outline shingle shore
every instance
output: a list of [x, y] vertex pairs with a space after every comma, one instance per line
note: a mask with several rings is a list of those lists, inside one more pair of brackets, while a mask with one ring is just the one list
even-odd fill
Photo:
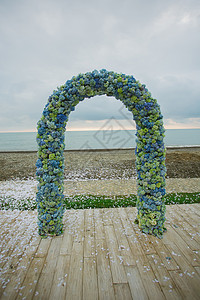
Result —
[[[118, 150], [114, 150], [70, 151], [64, 151], [65, 163], [65, 179], [70, 180], [106, 179], [130, 179], [136, 177], [135, 162], [135, 154], [133, 149], [122, 149]], [[168, 148], [166, 156], [167, 178], [196, 178], [200, 177], [200, 147], [191, 148], [185, 147], [187, 148]], [[36, 169], [35, 165], [37, 158], [37, 152], [0, 152], [0, 181], [19, 178], [20, 179], [35, 178]]]

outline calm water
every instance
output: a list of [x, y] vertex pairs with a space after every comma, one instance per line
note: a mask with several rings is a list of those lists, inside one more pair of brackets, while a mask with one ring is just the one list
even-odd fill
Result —
[[[79, 149], [101, 149], [124, 148], [131, 148], [135, 147], [135, 136], [136, 130], [120, 130], [102, 131], [70, 131], [66, 132], [65, 139], [66, 149], [70, 150]], [[0, 133], [0, 151], [20, 151], [37, 150], [36, 133], [28, 132], [24, 133]], [[170, 129], [165, 131], [165, 146], [187, 146], [200, 145], [200, 129]]]

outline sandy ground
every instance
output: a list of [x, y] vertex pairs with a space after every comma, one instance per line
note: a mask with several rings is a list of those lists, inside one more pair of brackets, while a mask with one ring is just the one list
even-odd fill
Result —
[[[106, 195], [122, 195], [137, 194], [136, 179], [116, 179], [108, 180], [110, 179], [102, 181], [98, 180], [78, 181], [65, 181], [65, 189], [64, 191], [65, 195], [88, 194], [88, 193], [95, 195], [101, 194]], [[200, 192], [200, 178], [166, 178], [166, 193], [182, 192], [191, 193], [196, 192]]]
[[[134, 150], [129, 149], [127, 150], [85, 151], [65, 151], [64, 155], [65, 157], [65, 180], [72, 180], [105, 179], [130, 179], [136, 177], [135, 162], [135, 157]], [[167, 178], [196, 178], [200, 177], [200, 147], [188, 148], [167, 149], [166, 161], [167, 171]], [[8, 180], [17, 178], [20, 179], [35, 178], [36, 169], [35, 165], [37, 158], [37, 152], [0, 152], [0, 181]]]

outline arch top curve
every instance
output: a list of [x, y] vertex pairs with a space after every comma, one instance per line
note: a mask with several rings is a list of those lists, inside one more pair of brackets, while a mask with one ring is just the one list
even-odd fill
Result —
[[63, 152], [65, 147], [64, 142], [64, 134], [69, 114], [73, 111], [78, 103], [86, 98], [90, 98], [99, 95], [103, 95], [112, 96], [121, 101], [133, 115], [136, 125], [137, 130], [136, 149], [136, 164], [137, 174], [138, 196], [137, 206], [138, 212], [137, 220], [142, 231], [148, 233], [161, 237], [164, 231], [165, 209], [163, 197], [165, 194], [165, 155], [163, 118], [158, 103], [151, 95], [145, 85], [136, 80], [133, 76], [102, 69], [99, 71], [96, 70], [75, 76], [60, 87], [53, 91], [44, 109], [43, 114], [38, 124], [37, 142], [39, 147], [38, 151], [37, 172], [37, 176], [39, 183], [37, 196], [37, 200], [39, 224], [39, 232], [41, 235], [50, 234], [60, 234], [62, 231], [62, 218], [64, 210], [63, 201], [63, 181], [64, 165]]
[[[66, 115], [73, 111], [78, 103], [86, 98], [90, 98], [99, 95], [103, 95], [112, 96], [121, 101], [133, 114], [137, 125], [137, 115], [138, 113], [144, 117], [148, 117], [151, 113], [151, 119], [153, 122], [153, 116], [160, 113], [157, 102], [151, 95], [146, 86], [138, 81], [131, 75], [126, 75], [122, 73], [116, 73], [112, 71], [107, 71], [103, 69], [99, 71], [96, 70], [82, 74], [82, 73], [77, 76], [73, 76], [71, 80], [66, 81], [66, 83], [53, 92], [53, 94], [49, 98], [49, 102], [51, 102], [54, 107], [59, 105], [62, 106], [59, 113]], [[148, 127], [152, 126], [144, 119], [144, 126]], [[50, 109], [46, 106], [46, 115]], [[159, 119], [162, 119], [161, 114]], [[58, 116], [62, 118], [65, 116]]]

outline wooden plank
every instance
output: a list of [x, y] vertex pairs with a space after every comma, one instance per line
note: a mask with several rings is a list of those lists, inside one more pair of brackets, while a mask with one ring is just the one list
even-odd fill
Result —
[[167, 270], [175, 270], [179, 269], [179, 265], [178, 267], [177, 263], [171, 254], [169, 250], [166, 246], [163, 241], [163, 239], [159, 239], [153, 236], [148, 237], [150, 238], [153, 244], [157, 254], [158, 254], [160, 258], [164, 264]]
[[67, 283], [66, 298], [67, 299], [82, 299], [83, 276], [83, 241], [78, 240], [80, 241], [74, 241], [73, 245], [71, 258], [70, 262], [69, 275]]
[[36, 253], [35, 252], [35, 257], [45, 257], [47, 255], [48, 251], [49, 248], [52, 240], [52, 237], [49, 237], [45, 239], [41, 239]]
[[28, 269], [24, 280], [21, 287], [20, 286], [20, 290], [16, 299], [18, 300], [23, 299], [32, 299], [33, 295], [34, 295], [37, 282], [44, 264], [44, 258], [34, 258], [31, 263], [29, 269]]
[[63, 225], [64, 234], [65, 232], [66, 230], [70, 235], [74, 235], [77, 225], [77, 221], [79, 216], [79, 210], [75, 210], [71, 209], [70, 210], [66, 210], [64, 214], [63, 221], [64, 227]]
[[[8, 255], [9, 251], [11, 254], [12, 252], [15, 248], [15, 246], [19, 241], [19, 236], [24, 233], [28, 226], [29, 225], [25, 226], [20, 222], [18, 221], [17, 217], [21, 216], [20, 215], [20, 214], [15, 218], [13, 218], [4, 224], [1, 228], [1, 247], [0, 245], [1, 254], [5, 256], [5, 257], [9, 257], [11, 255]], [[2, 264], [1, 267], [3, 267]]]
[[126, 212], [128, 219], [129, 217], [130, 223], [131, 223], [134, 230], [139, 238], [140, 243], [142, 247], [144, 253], [147, 254], [152, 254], [156, 253], [156, 251], [153, 245], [151, 238], [151, 236], [149, 235], [144, 234], [134, 222], [136, 217], [135, 210], [134, 210], [130, 208], [126, 208], [125, 210], [124, 208], [122, 212], [125, 214]]
[[84, 257], [94, 257], [95, 255], [95, 237], [94, 239], [95, 231], [93, 214], [93, 210], [85, 210], [85, 224], [84, 241]]
[[92, 236], [86, 235], [84, 239], [84, 256], [85, 258], [94, 257], [95, 255], [95, 249], [94, 240], [94, 236]]
[[[140, 255], [144, 255], [144, 253], [142, 245], [140, 243], [139, 238], [139, 234], [135, 232], [134, 227], [135, 229], [133, 222], [134, 222], [131, 218], [135, 218], [135, 208], [131, 208], [128, 208], [128, 217], [126, 213], [124, 213], [123, 209], [120, 209], [119, 213], [120, 219], [121, 217], [122, 224], [124, 228], [125, 235], [127, 239], [129, 244], [134, 258], [137, 259]], [[131, 215], [131, 217], [130, 217], [129, 217], [129, 211]], [[138, 229], [137, 227], [136, 231]], [[132, 210], [132, 209], [133, 209], [133, 213]]]
[[141, 232], [139, 228], [138, 228], [136, 232], [138, 234], [139, 240], [140, 243], [144, 253], [147, 255], [150, 254], [156, 254], [156, 251], [154, 246], [151, 240], [151, 238], [148, 234], [147, 236], [146, 234]]
[[186, 299], [199, 300], [200, 290], [199, 280], [197, 285], [195, 284], [191, 284], [191, 280], [187, 277], [181, 275], [183, 274], [179, 271], [170, 271], [170, 275], [175, 283], [181, 295], [181, 299]]
[[164, 295], [159, 284], [157, 283], [157, 279], [146, 257], [147, 256], [140, 256], [137, 261], [137, 267], [140, 274], [141, 279], [146, 291], [149, 298], [150, 299], [158, 300], [165, 299]]
[[[193, 246], [191, 247], [190, 245], [190, 248], [194, 248], [194, 250], [196, 250], [200, 248], [200, 225], [200, 220], [195, 222], [189, 215], [187, 215], [185, 211], [180, 209], [181, 206], [179, 206], [176, 211], [176, 214], [178, 218], [180, 221], [180, 226], [187, 234], [193, 242]], [[181, 222], [182, 219], [182, 224]]]
[[127, 283], [127, 278], [125, 273], [124, 266], [123, 266], [120, 254], [118, 250], [119, 248], [116, 238], [113, 226], [105, 226], [105, 230], [106, 240], [109, 251], [109, 257], [112, 275], [113, 281], [113, 283]]
[[198, 203], [194, 203], [196, 204], [182, 204], [177, 206], [180, 206], [180, 209], [184, 209], [187, 213], [189, 216], [190, 214], [191, 219], [195, 220], [194, 221], [199, 223], [200, 215], [200, 204]]
[[[32, 239], [31, 231], [33, 227], [27, 223], [27, 226], [21, 226], [22, 231], [20, 236], [20, 230], [9, 242], [8, 249], [2, 251], [1, 262], [1, 270], [2, 274], [5, 274], [4, 277], [5, 282], [9, 282], [8, 283], [5, 289], [0, 285], [0, 296], [4, 292], [13, 295], [12, 289], [12, 285], [16, 285], [17, 276], [21, 276], [18, 286], [21, 284], [25, 275], [25, 272], [31, 259], [37, 248], [38, 244], [32, 245], [31, 241]], [[18, 292], [17, 287], [15, 291], [16, 293]], [[15, 226], [10, 230], [14, 230]], [[3, 252], [6, 257], [3, 257]], [[13, 239], [13, 244], [11, 243]], [[34, 231], [34, 226], [33, 229]], [[31, 230], [30, 229], [31, 226]]]
[[[200, 287], [199, 283], [200, 281], [200, 277], [197, 271], [196, 270], [190, 263], [187, 259], [187, 256], [184, 255], [184, 251], [183, 251], [174, 244], [170, 244], [172, 245], [167, 245], [167, 246], [177, 262], [181, 269], [177, 272], [169, 273], [173, 275], [173, 280], [175, 277], [175, 283], [177, 280], [177, 286], [178, 286], [180, 290], [182, 288], [178, 285], [184, 281], [185, 281], [189, 287], [189, 289], [193, 291], [196, 296], [200, 294]], [[182, 277], [181, 279], [178, 277]]]
[[[136, 213], [136, 208], [105, 209], [104, 221], [102, 217], [103, 209], [97, 210], [84, 210], [70, 211], [65, 218], [68, 222], [64, 225], [66, 229], [64, 236], [42, 239], [34, 233], [36, 222], [32, 229], [29, 221], [29, 212], [21, 212], [19, 217], [12, 224], [9, 228], [3, 223], [8, 228], [3, 231], [11, 244], [9, 229], [15, 242], [14, 247], [10, 244], [9, 249], [12, 256], [10, 260], [16, 263], [16, 268], [5, 271], [1, 277], [6, 280], [10, 279], [5, 289], [0, 287], [0, 294], [4, 292], [1, 299], [21, 299], [25, 297], [29, 299], [82, 299], [131, 299], [135, 297], [154, 299], [163, 299], [163, 295], [168, 299], [196, 299], [200, 293], [199, 289], [200, 263], [197, 251], [192, 251], [188, 244], [188, 240], [199, 231], [192, 225], [197, 224], [199, 216], [192, 211], [195, 209], [199, 210], [200, 205], [195, 206], [190, 212], [190, 204], [183, 209], [181, 205], [174, 209], [170, 207], [167, 213], [168, 218], [166, 224], [169, 231], [164, 234], [164, 238], [160, 240], [152, 236], [143, 236], [137, 225], [133, 223]], [[182, 230], [178, 231], [170, 226], [175, 220]], [[90, 245], [86, 244], [87, 239], [93, 239], [94, 257]], [[149, 240], [151, 249], [156, 249], [154, 254], [148, 255]], [[2, 243], [2, 250], [7, 252], [6, 244]], [[30, 220], [35, 220], [35, 211], [30, 216]], [[25, 220], [25, 227], [20, 225], [21, 220]], [[194, 240], [198, 241], [197, 234]], [[141, 288], [145, 295], [141, 294]]]
[[200, 217], [200, 204], [198, 203], [194, 203], [196, 204], [187, 204], [190, 208], [191, 212], [192, 212], [199, 217]]
[[167, 232], [166, 230], [165, 235], [163, 239], [163, 242], [165, 245], [170, 244], [173, 242], [173, 243], [181, 245], [182, 248], [187, 248], [188, 246], [188, 245], [184, 240], [181, 235], [179, 235], [175, 229], [175, 228], [170, 225], [167, 225]]
[[97, 270], [96, 262], [95, 258], [91, 257], [89, 258], [84, 258], [84, 262], [83, 281], [83, 299], [86, 300], [97, 300], [98, 298], [98, 289]]
[[159, 256], [154, 254], [155, 255], [148, 255], [147, 257], [151, 267], [156, 277], [155, 281], [153, 282], [160, 284], [162, 291], [167, 299], [173, 299], [171, 300], [178, 299], [182, 299], [181, 295], [180, 295], [179, 291], [173, 281], [170, 276], [170, 274], [166, 269], [164, 265], [160, 259]]
[[[137, 211], [136, 207], [126, 207], [124, 208], [123, 209], [123, 215], [126, 216], [126, 217], [132, 226], [134, 226], [134, 229], [138, 228], [138, 225], [135, 224], [135, 220], [137, 216]], [[120, 209], [120, 213], [122, 213], [121, 208]], [[126, 214], [124, 214], [125, 211]]]
[[36, 224], [32, 225], [32, 224], [25, 226], [24, 227], [20, 234], [16, 236], [15, 243], [13, 241], [14, 246], [10, 247], [15, 249], [11, 250], [8, 255], [8, 264], [12, 265], [12, 267], [11, 271], [17, 267], [19, 263], [22, 258], [26, 253], [28, 248], [33, 247], [35, 251], [37, 248], [38, 244], [34, 243], [36, 245], [32, 245], [31, 243], [32, 237], [32, 230], [36, 229]]
[[[172, 244], [168, 244], [167, 247], [170, 253], [170, 257], [171, 255], [176, 261], [180, 268], [183, 272], [187, 271], [187, 272], [191, 273], [195, 272], [195, 270], [193, 266], [192, 266], [190, 262], [190, 257], [188, 261], [188, 259], [187, 252], [182, 249], [181, 249], [173, 243]], [[188, 249], [187, 247], [186, 249]]]
[[74, 215], [75, 219], [74, 217], [73, 230], [73, 237], [74, 241], [83, 241], [84, 239], [84, 230], [85, 232], [84, 225], [84, 210], [76, 210], [74, 211]]
[[16, 221], [19, 216], [21, 212], [18, 210], [13, 211], [0, 211], [1, 212], [0, 223], [1, 233], [0, 240], [4, 239], [2, 238], [4, 233], [4, 232], [8, 232], [8, 225], [11, 229], [12, 224], [14, 224], [16, 223], [16, 226], [18, 222], [16, 222]]
[[103, 209], [95, 209], [94, 212], [94, 216], [95, 232], [95, 238], [96, 240], [105, 239], [104, 225], [102, 216], [103, 214]]
[[[200, 245], [199, 241], [197, 242], [186, 230], [186, 228], [191, 231], [193, 232], [193, 229], [189, 227], [191, 226], [185, 222], [184, 222], [183, 218], [180, 217], [176, 208], [176, 206], [173, 207], [173, 211], [175, 214], [175, 216], [169, 218], [171, 221], [171, 225], [174, 230], [180, 235], [192, 250], [196, 250], [200, 249]], [[198, 238], [199, 240], [199, 237]]]
[[112, 225], [112, 220], [114, 212], [114, 209], [110, 208], [104, 208], [103, 210], [102, 219], [103, 217], [103, 222], [104, 226], [108, 226]]
[[199, 275], [200, 277], [200, 267], [198, 266], [196, 267], [195, 268], [196, 271]]
[[67, 231], [67, 229], [66, 229], [63, 234], [60, 250], [60, 255], [71, 255], [72, 250], [73, 240], [72, 234]]
[[22, 284], [27, 273], [30, 265], [30, 263], [36, 251], [37, 247], [37, 245], [32, 245], [34, 246], [28, 246], [25, 251], [24, 254], [18, 264], [16, 269], [14, 269], [12, 273], [7, 273], [7, 278], [8, 276], [9, 281], [6, 286], [3, 290], [3, 295], [1, 295], [2, 291], [1, 289], [0, 291], [0, 295], [1, 299], [15, 299], [22, 286]]
[[[25, 227], [24, 227], [21, 232], [17, 232], [15, 237], [11, 237], [9, 241], [6, 246], [6, 250], [5, 248], [2, 252], [1, 250], [2, 255], [1, 259], [0, 268], [12, 273], [13, 270], [16, 269], [20, 259], [24, 252], [24, 248], [27, 246], [25, 244], [24, 246], [24, 241], [26, 236], [26, 232], [27, 228]], [[28, 244], [31, 238], [31, 236], [29, 236], [27, 243]], [[23, 243], [23, 245], [21, 244], [22, 243]], [[22, 238], [22, 242], [21, 241]]]
[[149, 298], [148, 297], [147, 293], [143, 284], [143, 281], [138, 270], [137, 266], [125, 266], [125, 268], [129, 285], [131, 293], [133, 299], [140, 299], [144, 300]]
[[165, 237], [163, 240], [163, 242], [166, 246], [169, 249], [168, 245], [172, 245], [175, 244], [183, 253], [187, 258], [187, 259], [191, 264], [192, 265], [197, 266], [195, 265], [199, 265], [199, 259], [195, 252], [192, 251], [185, 242], [183, 238], [171, 227], [168, 227], [166, 234], [165, 232]]
[[32, 236], [32, 238], [30, 242], [30, 245], [33, 246], [39, 246], [40, 243], [42, 239], [40, 235], [39, 237], [39, 233], [38, 235], [37, 230]]
[[82, 299], [83, 293], [83, 262], [84, 236], [84, 210], [74, 211], [76, 217], [74, 227], [74, 238], [71, 257], [70, 261], [69, 274], [67, 285], [66, 295], [66, 299]]
[[53, 279], [52, 286], [50, 291], [49, 300], [61, 299], [65, 299], [65, 295], [66, 291], [67, 283], [69, 272], [70, 260], [70, 256], [68, 255], [60, 255], [58, 258], [57, 264], [55, 268], [55, 271]]
[[41, 298], [42, 296], [42, 299], [48, 299], [52, 285], [54, 274], [55, 269], [57, 264], [58, 257], [60, 250], [61, 241], [62, 241], [61, 237], [52, 237], [50, 246], [48, 250], [48, 253], [46, 257], [42, 271], [37, 284], [36, 286], [35, 293], [33, 297], [33, 299]]
[[133, 258], [133, 254], [130, 247], [127, 237], [126, 237], [124, 228], [122, 224], [121, 219], [119, 215], [119, 209], [116, 209], [114, 212], [113, 221], [113, 225], [116, 237], [118, 242], [119, 248], [118, 248], [121, 258], [123, 262], [123, 265], [130, 265], [135, 266], [136, 264], [135, 260], [136, 260], [134, 256]]
[[120, 300], [124, 299], [127, 300], [131, 300], [133, 299], [131, 293], [130, 288], [128, 283], [123, 283], [121, 284], [117, 283], [119, 284], [114, 284], [115, 298], [116, 300]]
[[177, 208], [179, 212], [179, 215], [191, 226], [193, 231], [196, 232], [200, 233], [200, 227], [199, 225], [200, 221], [200, 217], [193, 213], [194, 212], [190, 210], [188, 205], [184, 204], [180, 204], [182, 205], [178, 205]]
[[111, 272], [110, 267], [110, 265], [107, 253], [108, 253], [106, 241], [104, 240], [96, 240], [97, 260], [97, 268], [98, 286], [99, 296], [99, 300], [106, 300], [104, 299], [114, 300], [115, 298], [113, 285]]

